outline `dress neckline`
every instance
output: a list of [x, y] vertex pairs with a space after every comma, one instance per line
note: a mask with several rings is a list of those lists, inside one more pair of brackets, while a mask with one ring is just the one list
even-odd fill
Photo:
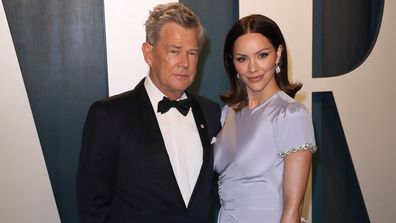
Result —
[[257, 109], [258, 110], [266, 105], [276, 97], [284, 91], [280, 90], [278, 91], [277, 91], [266, 100], [254, 108], [253, 109], [249, 109], [247, 106], [242, 109], [243, 110], [249, 113], [250, 114], [254, 113]]

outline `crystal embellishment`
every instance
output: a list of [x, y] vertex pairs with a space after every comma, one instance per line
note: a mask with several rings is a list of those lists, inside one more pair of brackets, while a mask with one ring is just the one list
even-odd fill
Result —
[[317, 146], [316, 146], [311, 143], [308, 143], [303, 146], [298, 146], [300, 147], [293, 148], [281, 153], [280, 154], [281, 157], [284, 157], [293, 153], [304, 150], [308, 150], [312, 152], [313, 153], [317, 151]]

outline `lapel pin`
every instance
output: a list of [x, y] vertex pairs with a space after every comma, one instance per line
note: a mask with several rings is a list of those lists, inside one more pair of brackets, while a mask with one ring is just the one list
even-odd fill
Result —
[[204, 125], [202, 124], [199, 126], [202, 128], [204, 128]]

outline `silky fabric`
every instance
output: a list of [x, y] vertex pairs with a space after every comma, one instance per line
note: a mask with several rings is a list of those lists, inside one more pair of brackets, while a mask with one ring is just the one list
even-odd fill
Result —
[[223, 110], [224, 125], [217, 137], [215, 145], [215, 169], [219, 176], [219, 194], [221, 206], [218, 219], [218, 223], [280, 223], [283, 205], [282, 179], [284, 167], [284, 161], [282, 155], [289, 152], [296, 152], [295, 149], [308, 149], [314, 152], [316, 147], [311, 116], [306, 108], [301, 104], [297, 102], [282, 91], [278, 91], [269, 99], [262, 104], [253, 109], [245, 108], [238, 112], [226, 106]]

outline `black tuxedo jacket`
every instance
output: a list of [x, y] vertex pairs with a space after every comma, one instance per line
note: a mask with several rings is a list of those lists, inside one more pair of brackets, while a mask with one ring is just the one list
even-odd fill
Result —
[[77, 206], [81, 223], [190, 223], [202, 223], [209, 222], [208, 217], [211, 206], [212, 193], [217, 193], [213, 188], [213, 152], [210, 140], [217, 134], [221, 127], [220, 120], [220, 107], [215, 103], [196, 95], [186, 94], [193, 99], [192, 109], [203, 147], [203, 162], [198, 179], [187, 207], [185, 205], [171, 166], [157, 120], [142, 80], [134, 90], [96, 102], [91, 107], [86, 118], [77, 176]]

